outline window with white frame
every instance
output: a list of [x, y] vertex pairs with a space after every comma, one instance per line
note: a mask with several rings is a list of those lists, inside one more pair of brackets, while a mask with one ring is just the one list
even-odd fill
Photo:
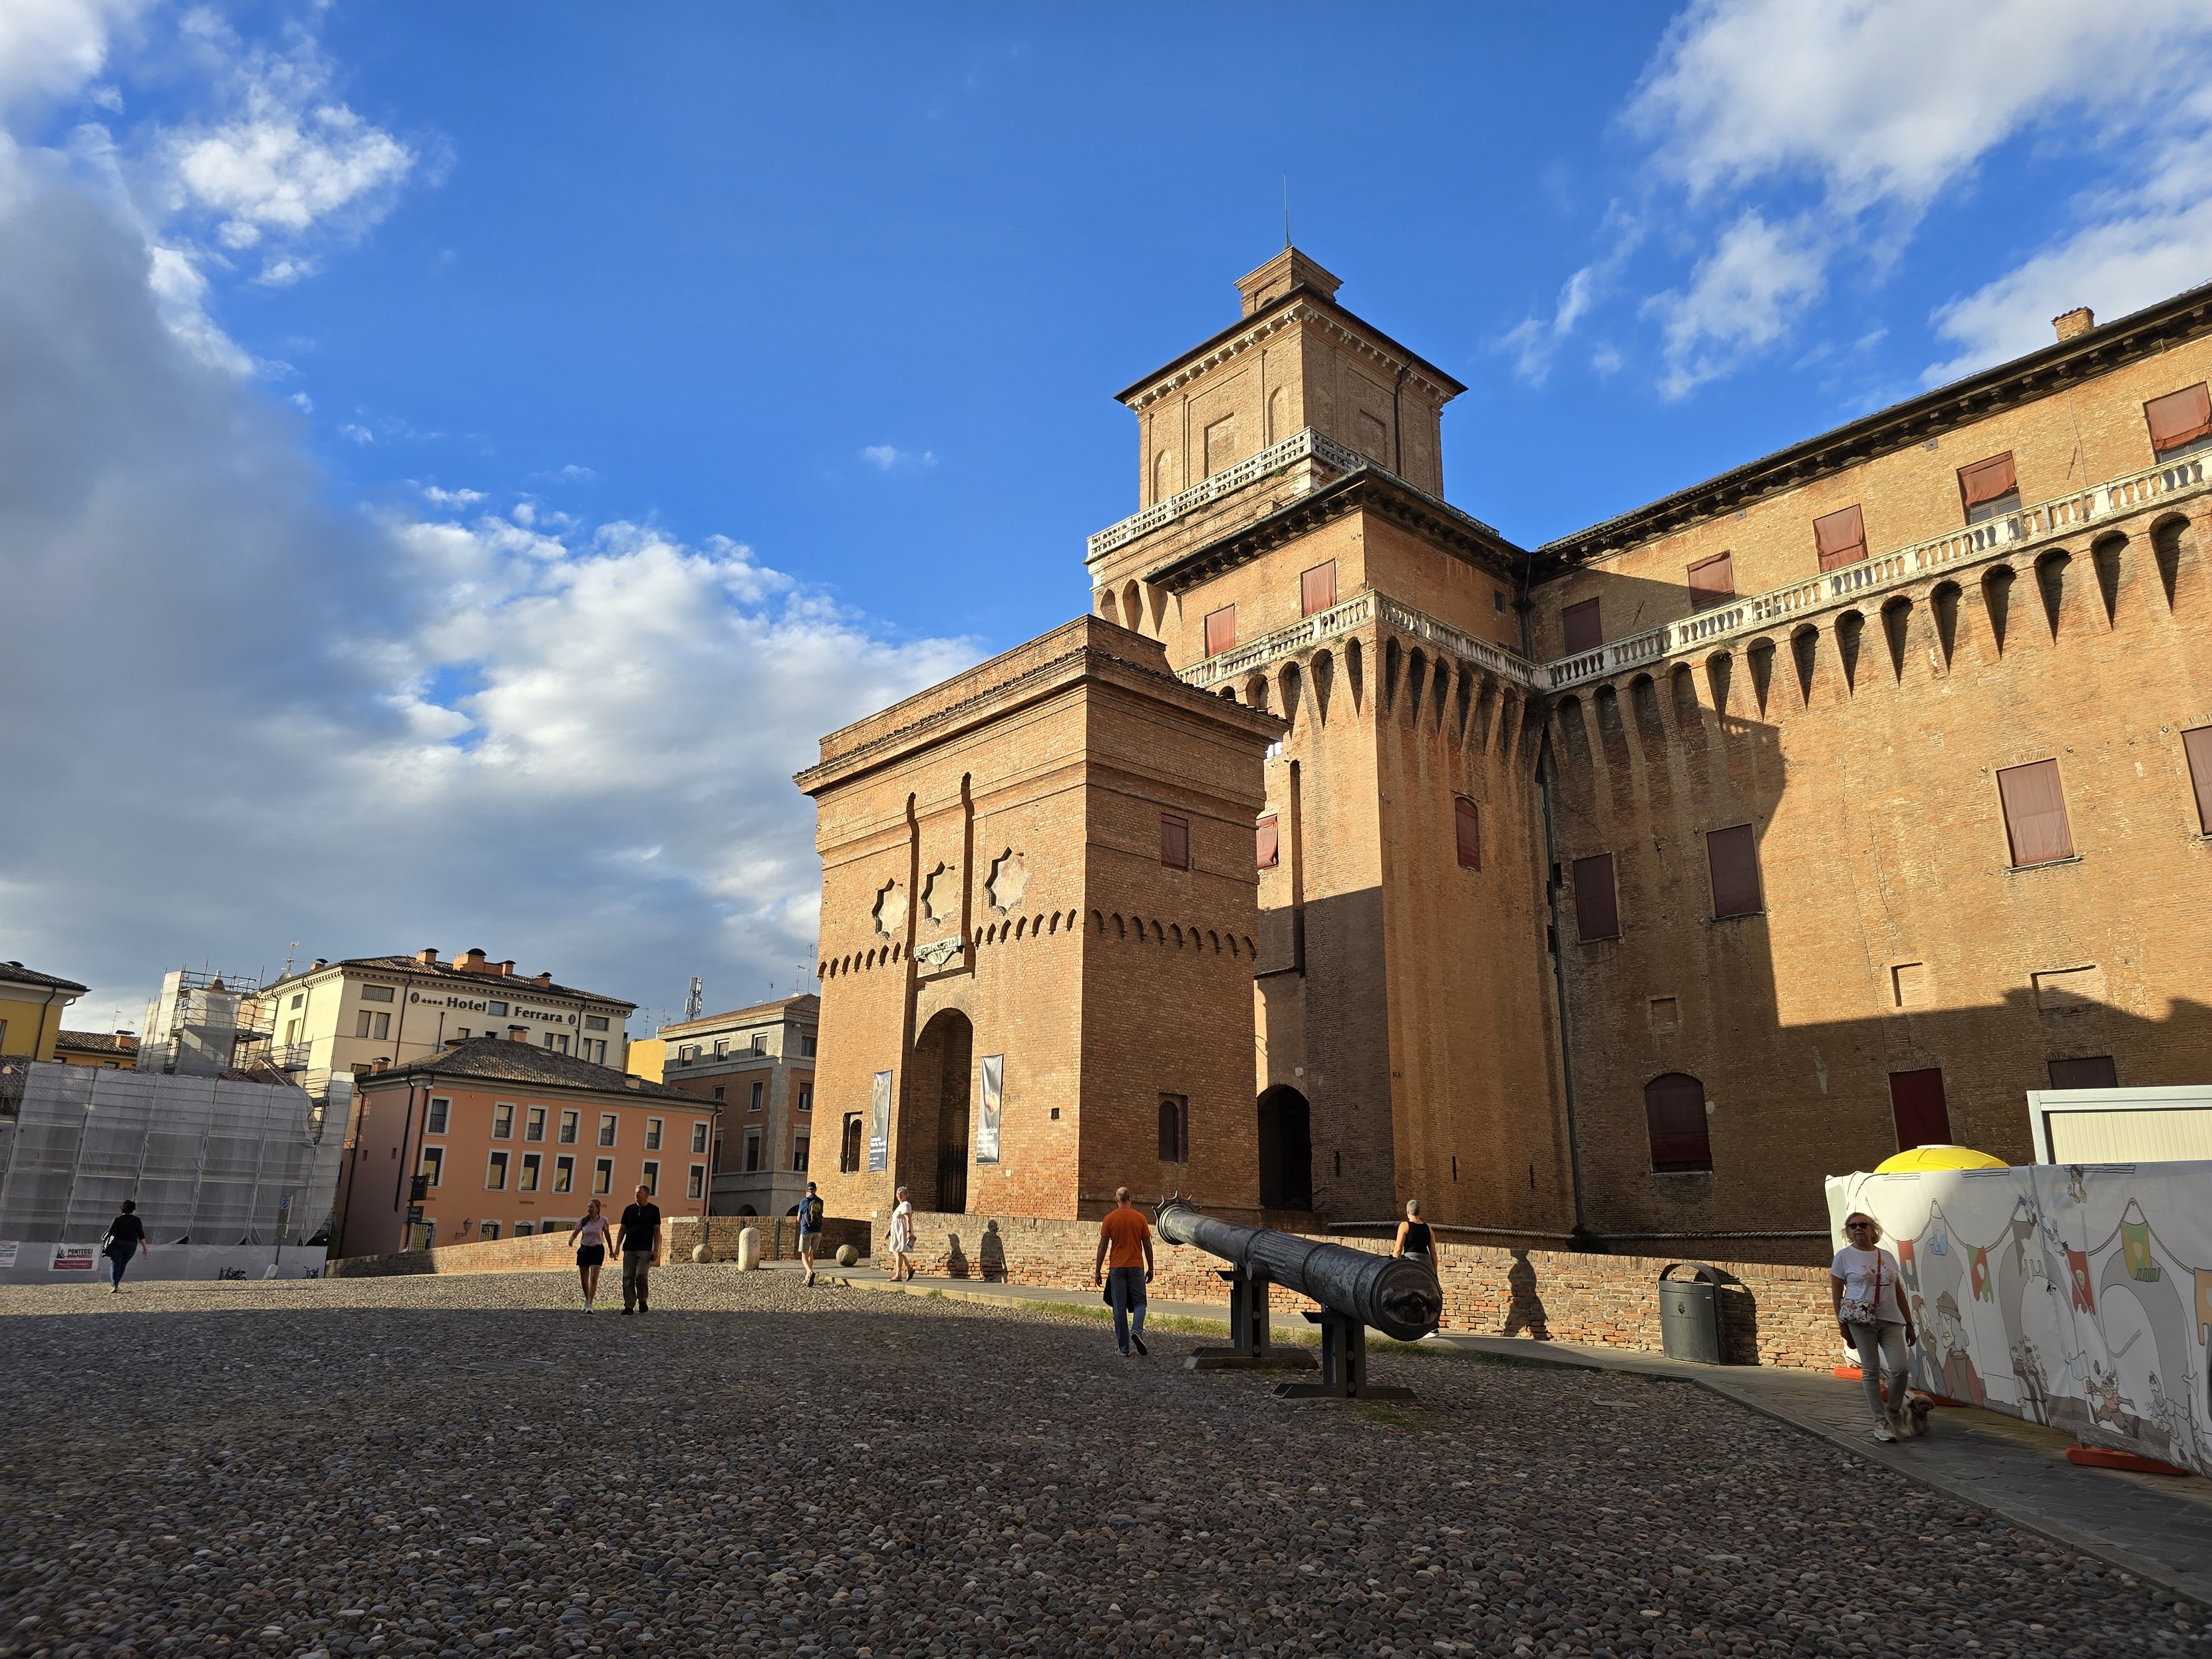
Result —
[[693, 1164], [689, 1167], [687, 1197], [692, 1200], [697, 1200], [702, 1196], [704, 1189], [705, 1170], [703, 1165]]
[[602, 1146], [610, 1147], [616, 1146], [619, 1118], [617, 1113], [602, 1113], [599, 1118], [598, 1144]]
[[690, 1150], [693, 1154], [702, 1154], [707, 1152], [708, 1142], [708, 1124], [704, 1121], [695, 1121], [692, 1127], [691, 1144]]
[[648, 1117], [646, 1121], [645, 1150], [657, 1151], [661, 1149], [664, 1129], [664, 1120], [659, 1117]]
[[521, 1156], [517, 1187], [518, 1190], [523, 1192], [536, 1192], [539, 1188], [542, 1167], [542, 1153], [526, 1152]]
[[595, 1162], [592, 1189], [596, 1195], [606, 1195], [611, 1193], [614, 1164], [613, 1159], [601, 1158]]
[[641, 1166], [641, 1183], [646, 1187], [649, 1194], [657, 1195], [659, 1165], [658, 1160], [646, 1160]]
[[505, 1151], [493, 1151], [489, 1157], [485, 1185], [488, 1190], [504, 1190], [507, 1185], [510, 1154]]
[[432, 1134], [443, 1134], [447, 1133], [451, 1110], [451, 1102], [449, 1098], [434, 1097], [429, 1100], [425, 1123], [425, 1133]]

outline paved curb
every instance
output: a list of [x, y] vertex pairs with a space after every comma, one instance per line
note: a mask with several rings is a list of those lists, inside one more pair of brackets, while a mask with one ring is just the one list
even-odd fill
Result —
[[[2093, 1558], [2212, 1610], [2212, 1562], [2198, 1572], [2182, 1571], [2014, 1503], [1986, 1486], [1927, 1467], [1899, 1450], [1794, 1411], [1733, 1381], [1724, 1368], [1716, 1370], [1629, 1351], [1616, 1354], [1514, 1338], [1492, 1338], [1441, 1332], [1432, 1340], [1460, 1352], [1512, 1363], [1631, 1374], [1696, 1385], [1774, 1420], [1826, 1441], [1866, 1463], [1887, 1469], [2014, 1527]], [[1010, 1309], [1078, 1305], [1083, 1299], [1071, 1293], [1041, 1289], [1026, 1295], [972, 1289], [944, 1281], [912, 1280], [893, 1285], [890, 1280], [817, 1271], [817, 1280], [884, 1293], [925, 1296]], [[1226, 1314], [1204, 1304], [1154, 1303], [1158, 1312], [1229, 1328]], [[1305, 1322], [1278, 1314], [1275, 1322], [1304, 1334]]]

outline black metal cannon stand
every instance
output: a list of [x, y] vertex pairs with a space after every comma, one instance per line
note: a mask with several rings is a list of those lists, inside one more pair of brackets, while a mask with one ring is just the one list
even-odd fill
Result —
[[1216, 1270], [1231, 1286], [1231, 1325], [1234, 1346], [1200, 1348], [1185, 1360], [1188, 1370], [1274, 1368], [1312, 1369], [1316, 1363], [1310, 1355], [1299, 1349], [1280, 1350], [1273, 1345], [1269, 1297], [1270, 1278], [1265, 1267], [1255, 1264], [1241, 1270]]
[[1279, 1399], [1328, 1398], [1367, 1400], [1412, 1400], [1417, 1395], [1408, 1388], [1372, 1385], [1369, 1382], [1364, 1322], [1325, 1307], [1320, 1313], [1307, 1311], [1304, 1317], [1322, 1326], [1321, 1382], [1316, 1383], [1279, 1383], [1272, 1393]]

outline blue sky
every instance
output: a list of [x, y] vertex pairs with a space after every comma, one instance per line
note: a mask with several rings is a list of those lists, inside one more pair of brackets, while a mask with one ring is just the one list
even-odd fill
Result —
[[95, 983], [80, 1024], [131, 1008], [164, 965], [471, 945], [659, 1007], [696, 971], [721, 1005], [789, 988], [814, 933], [810, 813], [787, 782], [821, 731], [1085, 609], [1081, 538], [1134, 507], [1132, 424], [1109, 392], [1233, 318], [1231, 281], [1279, 246], [1285, 170], [1297, 243], [1346, 280], [1341, 299], [1469, 384], [1446, 416], [1447, 493], [1526, 544], [1562, 533], [2049, 337], [2049, 318], [2079, 303], [2107, 318], [2212, 276], [2212, 15], [2154, 0], [2115, 30], [2108, 9], [2032, 0], [1592, 8], [1075, 8], [169, 4], [155, 0], [0, 0], [0, 432], [32, 434], [0, 471], [0, 579], [49, 645], [0, 663], [0, 694], [44, 718], [0, 737], [0, 769], [45, 781], [0, 805], [0, 952]]

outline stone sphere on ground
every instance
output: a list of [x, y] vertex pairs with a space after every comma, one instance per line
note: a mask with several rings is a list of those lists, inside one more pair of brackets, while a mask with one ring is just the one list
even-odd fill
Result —
[[839, 1266], [848, 1267], [854, 1266], [859, 1259], [855, 1247], [847, 1244], [837, 1248], [835, 1258]]
[[708, 1260], [708, 1249], [705, 1242], [695, 1246], [691, 1255], [691, 1261], [696, 1263], [706, 1263]]

